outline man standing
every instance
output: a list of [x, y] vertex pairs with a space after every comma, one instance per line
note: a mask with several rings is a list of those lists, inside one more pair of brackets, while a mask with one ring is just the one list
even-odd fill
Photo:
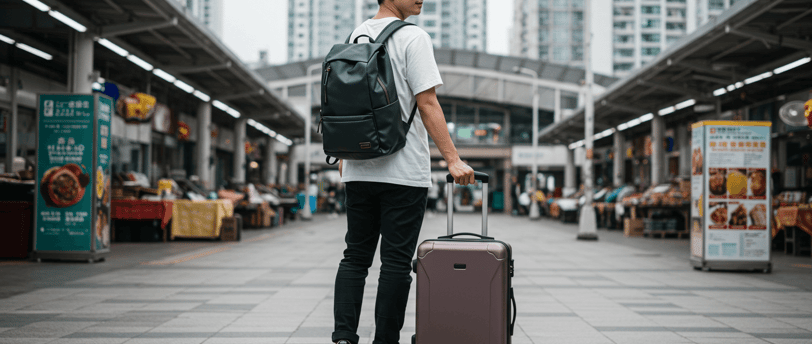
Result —
[[[394, 154], [373, 159], [340, 161], [339, 167], [346, 190], [348, 230], [345, 239], [347, 245], [336, 276], [334, 310], [335, 328], [331, 339], [336, 344], [358, 344], [360, 338], [357, 334], [366, 278], [380, 237], [381, 241], [381, 268], [375, 308], [376, 331], [373, 344], [398, 344], [411, 283], [411, 265], [426, 207], [428, 189], [431, 185], [429, 144], [427, 134], [431, 136], [448, 165], [448, 169], [458, 184], [465, 185], [474, 183], [474, 171], [461, 160], [449, 135], [445, 119], [434, 89], [443, 84], [434, 58], [432, 42], [428, 34], [417, 26], [407, 26], [397, 31], [385, 42], [392, 66], [403, 120], [407, 121], [415, 102], [419, 111], [408, 132], [406, 146]], [[366, 21], [352, 32], [351, 41], [360, 36], [377, 37], [386, 26], [396, 20], [405, 20], [408, 16], [421, 14], [422, 0], [378, 0], [379, 10], [375, 17]]]

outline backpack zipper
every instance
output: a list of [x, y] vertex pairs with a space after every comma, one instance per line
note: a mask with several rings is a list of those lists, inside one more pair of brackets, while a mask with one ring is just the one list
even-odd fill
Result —
[[387, 101], [387, 105], [389, 105], [391, 103], [388, 91], [380, 77], [378, 77], [377, 80], [380, 85], [383, 89]]
[[326, 87], [329, 76], [331, 70], [331, 66], [330, 68], [329, 64], [325, 70], [325, 74], [323, 83], [322, 92], [323, 104], [327, 105], [327, 89]]

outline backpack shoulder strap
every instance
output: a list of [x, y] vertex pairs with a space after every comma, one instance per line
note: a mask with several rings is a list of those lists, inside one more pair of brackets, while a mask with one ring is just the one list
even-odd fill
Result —
[[378, 36], [375, 40], [377, 42], [383, 44], [398, 30], [406, 26], [413, 25], [415, 24], [410, 23], [400, 20], [395, 20], [384, 28], [384, 29]]

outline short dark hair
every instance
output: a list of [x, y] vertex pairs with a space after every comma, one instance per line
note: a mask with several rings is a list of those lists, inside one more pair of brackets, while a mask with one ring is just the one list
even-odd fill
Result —
[[378, 0], [378, 4], [381, 5], [383, 4], [385, 0]]

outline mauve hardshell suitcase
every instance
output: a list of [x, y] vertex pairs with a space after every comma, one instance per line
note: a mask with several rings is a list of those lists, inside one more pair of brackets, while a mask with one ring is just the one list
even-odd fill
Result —
[[[487, 236], [488, 174], [476, 172], [476, 179], [483, 182], [483, 202], [482, 235], [470, 233], [453, 233], [453, 201], [448, 201], [448, 235], [435, 239], [425, 241], [418, 246], [417, 255], [413, 268], [417, 275], [416, 332], [411, 343], [422, 344], [510, 344], [516, 316], [515, 303], [511, 282], [513, 271], [512, 249], [510, 245]], [[448, 199], [453, 199], [453, 177], [448, 174]], [[465, 239], [459, 236], [474, 236]], [[513, 317], [511, 322], [511, 300]]]

